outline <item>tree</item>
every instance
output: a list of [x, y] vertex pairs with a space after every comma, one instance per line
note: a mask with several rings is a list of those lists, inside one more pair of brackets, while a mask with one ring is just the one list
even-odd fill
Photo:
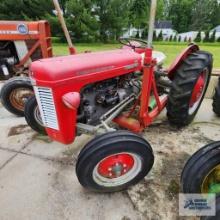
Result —
[[220, 37], [218, 37], [217, 42], [220, 42]]
[[213, 12], [213, 1], [201, 0], [199, 1], [195, 1], [193, 5], [194, 9], [193, 11], [192, 9], [192, 21], [189, 27], [191, 29], [189, 30], [195, 31], [203, 29], [207, 30], [212, 28], [211, 20], [211, 16], [210, 16]]
[[205, 34], [205, 38], [204, 36], [203, 42], [209, 42], [209, 31], [206, 31]]
[[171, 34], [168, 39], [168, 41], [171, 41], [169, 42], [173, 41], [173, 36]]
[[123, 32], [123, 28], [127, 27], [128, 26], [129, 16], [129, 12], [130, 4], [127, 3], [127, 1], [119, 0], [94, 0], [93, 8], [95, 16], [97, 16], [99, 25], [99, 29], [98, 30], [101, 41], [107, 42], [107, 41], [112, 39], [117, 40], [119, 37]]
[[73, 32], [74, 41], [84, 42], [85, 41], [96, 41], [98, 37], [97, 31], [99, 28], [99, 24], [95, 16], [93, 16], [92, 12], [93, 2], [90, 0], [82, 0], [80, 1], [76, 0], [72, 0], [67, 2], [67, 15], [66, 13], [67, 19], [66, 19], [68, 26], [69, 30]]
[[212, 12], [210, 14], [211, 18], [210, 20], [212, 25], [212, 29], [213, 28], [220, 24], [220, 2], [217, 0], [213, 0], [211, 1], [212, 3]]
[[216, 30], [214, 30], [211, 34], [210, 39], [209, 37], [209, 42], [215, 42], [216, 38], [215, 40], [216, 36]]
[[142, 35], [142, 39], [147, 39], [148, 35], [148, 28], [146, 26], [143, 30]]
[[139, 39], [140, 38], [140, 34], [138, 30], [135, 37], [135, 38]]
[[157, 39], [158, 37], [158, 41], [163, 41], [163, 34], [162, 29], [159, 33]]
[[192, 0], [184, 0], [178, 1], [174, 0], [170, 0], [168, 4], [168, 12], [167, 19], [171, 20], [173, 24], [175, 30], [176, 30], [181, 33], [181, 32], [185, 32], [189, 30], [188, 29], [191, 23], [191, 15], [192, 7], [193, 3]]
[[0, 3], [0, 10], [1, 8], [0, 15], [0, 19], [11, 20], [25, 20], [23, 19], [30, 20], [37, 20], [42, 19], [47, 13], [52, 14], [52, 11], [54, 8], [52, 1], [36, 0], [17, 0], [15, 4], [15, 0], [1, 0]]
[[[150, 4], [150, 0], [133, 0], [131, 1], [129, 17], [130, 18], [130, 22], [134, 27], [138, 28], [142, 28], [146, 27], [148, 23], [149, 11]], [[122, 1], [125, 2], [127, 1]]]
[[195, 39], [193, 40], [196, 42], [201, 42], [202, 40], [201, 31], [199, 32], [198, 33]]
[[158, 39], [156, 33], [156, 31], [154, 31], [153, 36], [153, 41], [157, 41]]

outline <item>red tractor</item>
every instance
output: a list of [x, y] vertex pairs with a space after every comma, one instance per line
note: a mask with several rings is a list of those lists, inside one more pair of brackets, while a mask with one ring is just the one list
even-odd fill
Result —
[[39, 108], [41, 118], [47, 133], [52, 139], [65, 144], [69, 144], [73, 142], [76, 136], [85, 133], [96, 135], [80, 152], [76, 166], [76, 173], [80, 183], [85, 187], [95, 191], [110, 192], [122, 190], [144, 178], [151, 169], [154, 162], [153, 152], [149, 143], [139, 135], [146, 127], [150, 125], [162, 110], [166, 107], [169, 122], [179, 127], [187, 125], [193, 120], [201, 104], [208, 86], [213, 64], [212, 55], [207, 52], [201, 51], [197, 45], [192, 44], [181, 53], [168, 70], [164, 70], [162, 66], [165, 56], [161, 53], [152, 50], [152, 40], [156, 1], [152, 0], [148, 43], [142, 40], [124, 38], [119, 40], [124, 45], [121, 49], [101, 52], [78, 54], [64, 57], [52, 58], [36, 61], [31, 64], [30, 75], [36, 98], [35, 109]]

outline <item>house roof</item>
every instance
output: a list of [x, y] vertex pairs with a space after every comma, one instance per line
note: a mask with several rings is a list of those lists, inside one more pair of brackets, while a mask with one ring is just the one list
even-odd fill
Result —
[[220, 32], [220, 25], [219, 25], [212, 30], [214, 31], [215, 29], [216, 32]]
[[156, 21], [155, 24], [155, 28], [158, 29], [172, 29], [173, 28], [172, 23], [172, 21]]

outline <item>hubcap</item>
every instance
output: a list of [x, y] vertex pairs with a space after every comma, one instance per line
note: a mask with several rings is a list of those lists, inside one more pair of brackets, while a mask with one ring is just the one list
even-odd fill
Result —
[[14, 89], [11, 93], [9, 97], [10, 102], [14, 108], [15, 108], [21, 111], [24, 111], [24, 106], [26, 101], [29, 97], [33, 95], [33, 91], [31, 89], [23, 88], [16, 88], [18, 89]]
[[194, 87], [190, 101], [189, 107], [189, 114], [193, 114], [199, 105], [205, 91], [206, 86], [208, 77], [208, 69], [205, 69], [200, 75]]
[[131, 170], [134, 164], [134, 160], [132, 156], [128, 154], [116, 154], [105, 159], [99, 164], [98, 169], [99, 174], [107, 178], [116, 178], [121, 176], [125, 174]]
[[216, 194], [220, 192], [220, 165], [218, 165], [212, 169], [206, 177], [205, 177], [201, 187], [201, 192], [204, 193], [216, 193]]
[[117, 153], [119, 154], [114, 154], [107, 157], [100, 161], [96, 166], [93, 171], [93, 180], [98, 184], [106, 187], [110, 187], [119, 186], [124, 184], [130, 181], [135, 178], [142, 168], [142, 162], [139, 156], [135, 154], [131, 153]]

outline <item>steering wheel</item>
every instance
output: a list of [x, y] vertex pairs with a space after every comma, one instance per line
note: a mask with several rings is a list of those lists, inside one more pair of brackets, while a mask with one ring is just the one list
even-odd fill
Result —
[[119, 42], [124, 45], [131, 47], [132, 49], [141, 48], [142, 48], [142, 49], [147, 47], [147, 41], [141, 40], [143, 39], [131, 38], [119, 38]]

